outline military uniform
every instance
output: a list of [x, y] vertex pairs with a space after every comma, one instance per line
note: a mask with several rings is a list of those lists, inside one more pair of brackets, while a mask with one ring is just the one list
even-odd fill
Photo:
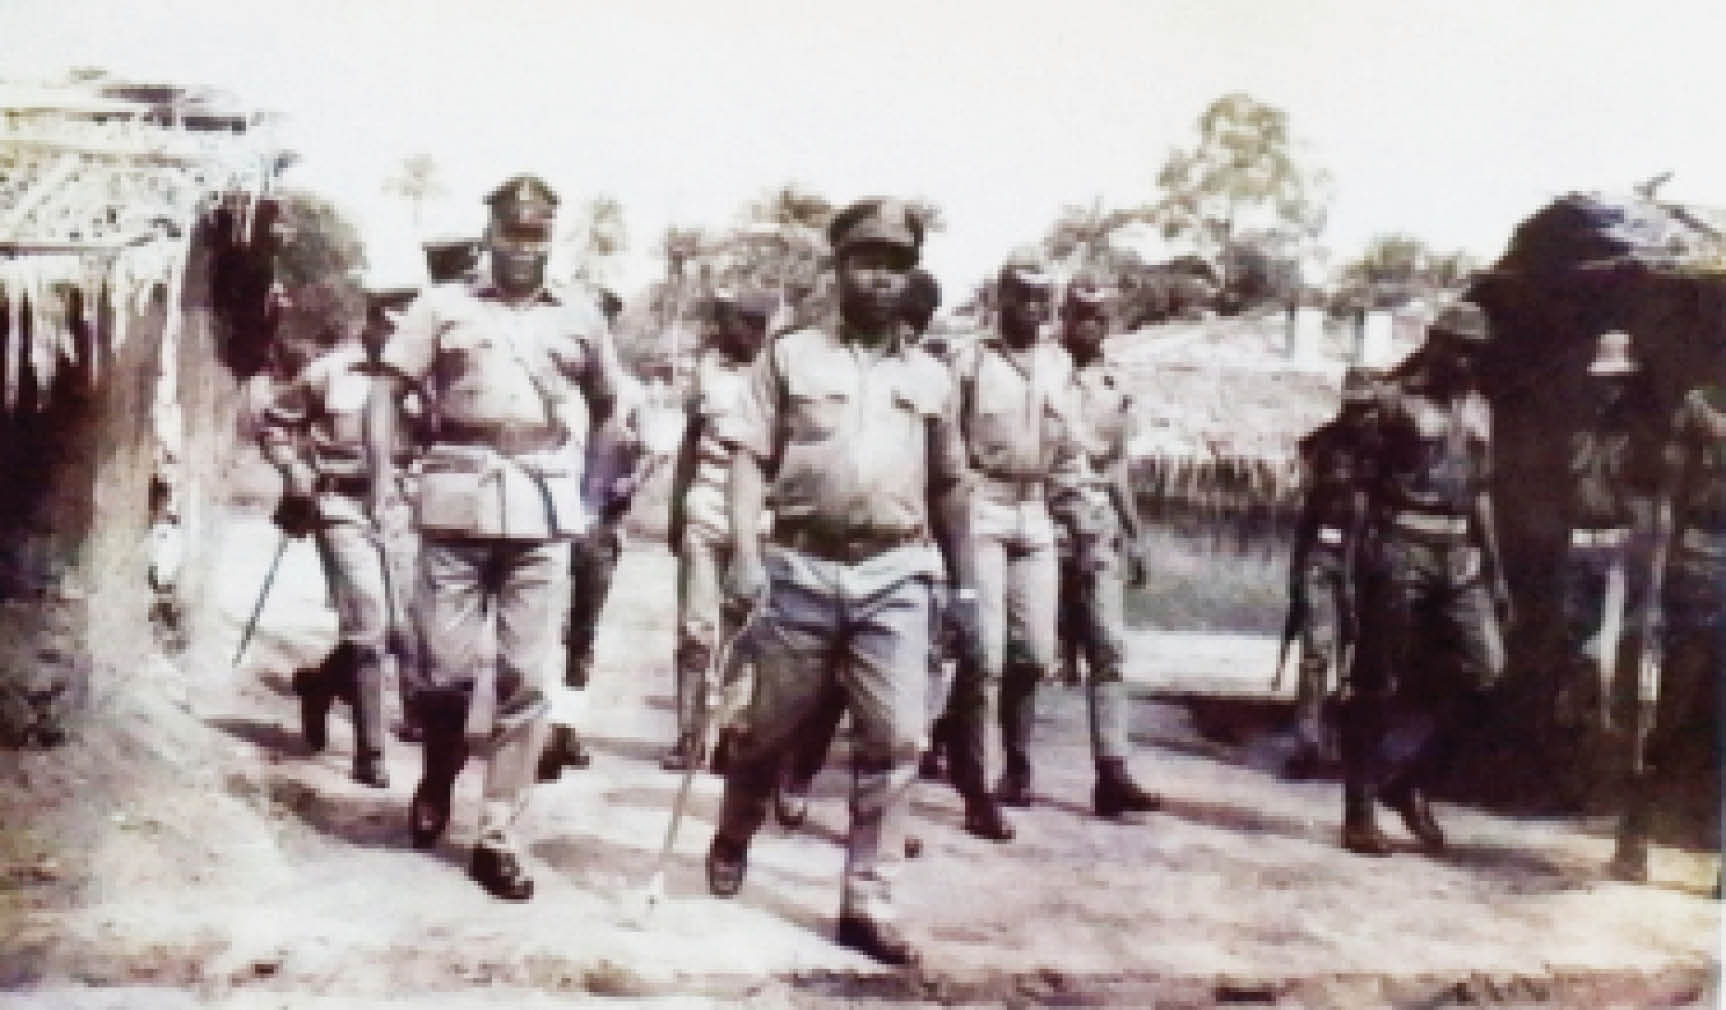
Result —
[[[426, 738], [426, 765], [412, 808], [416, 844], [431, 845], [447, 823], [450, 790], [472, 745], [488, 758], [473, 875], [500, 897], [530, 897], [533, 886], [520, 869], [515, 825], [543, 742], [548, 685], [554, 679], [567, 603], [571, 538], [585, 534], [590, 521], [581, 499], [581, 469], [590, 421], [602, 421], [611, 411], [621, 375], [601, 314], [586, 298], [565, 299], [543, 287], [543, 262], [554, 198], [541, 182], [525, 176], [509, 182], [492, 196], [493, 281], [432, 287], [410, 307], [382, 353], [382, 363], [427, 395], [435, 430], [418, 478], [416, 520], [422, 539], [415, 591], [424, 680], [421, 706]], [[531, 291], [505, 290], [502, 277], [522, 282], [522, 263], [530, 264]]]
[[1685, 766], [1717, 770], [1720, 766], [1720, 676], [1726, 665], [1726, 393], [1719, 385], [1692, 389], [1678, 406], [1662, 456], [1663, 471], [1657, 507], [1654, 589], [1658, 591], [1661, 618], [1658, 684], [1644, 684], [1638, 696], [1645, 699], [1657, 691], [1654, 723], [1646, 742], [1645, 756], [1633, 755], [1633, 772], [1611, 871], [1621, 879], [1646, 880], [1648, 820], [1658, 797]]
[[354, 775], [359, 780], [380, 787], [387, 784], [382, 762], [384, 731], [383, 692], [384, 664], [391, 628], [401, 624], [399, 601], [391, 596], [378, 525], [368, 511], [369, 469], [364, 428], [374, 371], [361, 344], [349, 341], [314, 359], [280, 390], [265, 413], [260, 437], [266, 458], [284, 472], [308, 464], [315, 473], [315, 513], [312, 530], [337, 615], [339, 645], [319, 667], [296, 673], [295, 690], [301, 697], [307, 740], [315, 750], [324, 746], [324, 715], [334, 695], [346, 696], [353, 706], [355, 738]]
[[1001, 337], [986, 336], [957, 355], [952, 369], [961, 391], [964, 432], [973, 478], [968, 522], [979, 607], [980, 655], [959, 665], [948, 708], [951, 775], [956, 788], [970, 800], [985, 791], [988, 714], [998, 712], [1004, 762], [1000, 791], [1005, 802], [1028, 802], [1030, 767], [1029, 749], [1036, 687], [1056, 661], [1056, 609], [1059, 575], [1055, 526], [1046, 501], [1049, 476], [1071, 456], [1068, 407], [1073, 379], [1071, 361], [1059, 345], [1039, 341], [1022, 353], [1009, 351]]
[[[773, 340], [752, 366], [747, 394], [730, 436], [742, 467], [745, 453], [770, 479], [765, 495], [774, 515], [770, 541], [762, 548], [766, 585], [749, 641], [757, 669], [747, 724], [732, 758], [707, 872], [715, 893], [731, 894], [740, 886], [748, 842], [761, 823], [786, 754], [831, 693], [842, 693], [855, 730], [851, 808], [839, 926], [839, 940], [896, 964], [913, 956], [892, 928], [891, 868], [898, 855], [881, 840], [894, 837], [926, 735], [931, 585], [942, 576], [942, 558], [931, 539], [949, 512], [931, 513], [930, 492], [956, 487], [965, 470], [953, 382], [939, 362], [891, 333], [894, 310], [872, 291], [860, 289], [859, 300], [876, 297], [835, 326], [799, 329]], [[830, 227], [843, 287], [870, 273], [899, 274], [913, 263], [922, 236], [920, 222], [898, 201], [865, 201], [841, 212]], [[750, 529], [733, 514], [734, 550]], [[877, 328], [877, 337], [854, 332], [858, 315]]]
[[[1497, 609], [1504, 595], [1493, 530], [1481, 528], [1480, 498], [1487, 493], [1491, 476], [1491, 416], [1486, 399], [1472, 387], [1439, 388], [1430, 366], [1391, 383], [1380, 395], [1368, 475], [1370, 525], [1362, 549], [1362, 652], [1351, 671], [1343, 730], [1345, 773], [1345, 845], [1357, 851], [1388, 852], [1371, 821], [1373, 797], [1382, 795], [1429, 850], [1442, 847], [1443, 839], [1425, 799], [1426, 788], [1448, 769], [1464, 734], [1484, 718], [1486, 694], [1504, 673], [1505, 653]], [[1406, 710], [1428, 712], [1435, 729], [1405, 762], [1386, 768], [1382, 759], [1391, 700]], [[1469, 303], [1458, 303], [1433, 323], [1432, 332], [1478, 348], [1489, 338], [1484, 313]]]

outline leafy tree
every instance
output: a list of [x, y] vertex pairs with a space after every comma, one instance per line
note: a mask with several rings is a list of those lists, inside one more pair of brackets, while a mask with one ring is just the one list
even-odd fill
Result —
[[402, 196], [410, 204], [414, 225], [417, 229], [421, 224], [423, 205], [426, 200], [445, 192], [436, 161], [429, 153], [417, 153], [405, 159], [398, 174], [385, 181], [384, 186], [386, 191]]
[[364, 318], [365, 302], [359, 281], [367, 262], [356, 228], [329, 201], [306, 191], [287, 191], [276, 197], [276, 214], [269, 236], [275, 293], [274, 352], [278, 372], [287, 373], [303, 364], [321, 345], [356, 328]]
[[628, 239], [623, 206], [617, 199], [603, 194], [593, 198], [575, 214], [569, 216], [569, 223], [558, 239], [571, 279], [604, 286], [608, 260], [628, 249]]
[[1237, 91], [1223, 96], [1208, 105], [1198, 122], [1198, 143], [1192, 148], [1171, 150], [1156, 179], [1163, 197], [1144, 211], [1146, 219], [1158, 225], [1166, 238], [1186, 238], [1203, 255], [1224, 267], [1225, 288], [1233, 288], [1235, 279], [1228, 269], [1229, 250], [1235, 246], [1237, 262], [1257, 255], [1286, 260], [1314, 244], [1326, 224], [1328, 178], [1324, 173], [1305, 170], [1295, 161], [1285, 112]]
[[1417, 237], [1403, 233], [1388, 233], [1376, 236], [1368, 242], [1360, 257], [1344, 266], [1341, 272], [1338, 296], [1345, 305], [1389, 305], [1417, 297], [1430, 297], [1439, 292], [1460, 290], [1479, 265], [1466, 251], [1439, 252]]

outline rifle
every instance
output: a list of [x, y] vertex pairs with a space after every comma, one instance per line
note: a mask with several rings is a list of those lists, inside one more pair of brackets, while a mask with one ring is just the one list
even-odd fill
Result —
[[262, 611], [278, 572], [280, 564], [290, 541], [293, 537], [284, 530], [280, 537], [278, 545], [249, 618], [244, 628], [231, 664], [237, 667], [255, 631]]
[[1297, 591], [1291, 593], [1289, 605], [1285, 619], [1271, 686], [1273, 692], [1280, 690], [1287, 657], [1291, 643], [1303, 630], [1305, 624], [1307, 606], [1302, 594]]

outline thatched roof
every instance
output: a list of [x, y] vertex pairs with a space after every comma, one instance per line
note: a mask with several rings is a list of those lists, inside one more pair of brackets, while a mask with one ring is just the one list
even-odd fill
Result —
[[1657, 272], [1726, 274], [1726, 210], [1659, 202], [1648, 198], [1572, 193], [1558, 199], [1517, 226], [1506, 252], [1493, 269], [1493, 274], [1536, 277], [1563, 271], [1635, 267]]

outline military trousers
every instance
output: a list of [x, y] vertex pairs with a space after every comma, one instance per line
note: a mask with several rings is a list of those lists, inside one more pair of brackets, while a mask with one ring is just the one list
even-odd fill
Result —
[[[1431, 537], [1388, 528], [1376, 530], [1366, 538], [1360, 586], [1364, 620], [1359, 652], [1350, 675], [1342, 736], [1345, 773], [1352, 785], [1370, 788], [1386, 781], [1424, 787], [1445, 773], [1466, 737], [1485, 716], [1485, 699], [1504, 671], [1505, 651], [1480, 548], [1465, 537]], [[1386, 752], [1386, 738], [1393, 716], [1405, 721], [1408, 735], [1420, 741], [1400, 757]]]
[[[479, 832], [481, 844], [510, 851], [517, 847], [513, 826], [523, 806], [545, 738], [546, 689], [561, 658], [560, 637], [567, 607], [570, 549], [567, 542], [499, 539], [427, 539], [421, 547], [417, 572], [415, 608], [424, 676], [423, 693], [448, 708], [450, 697], [464, 699], [455, 706], [466, 713], [466, 735], [486, 764]], [[428, 738], [427, 770], [433, 766], [432, 741]]]
[[1720, 768], [1721, 678], [1726, 675], [1726, 534], [1712, 547], [1676, 547], [1668, 567], [1662, 595], [1664, 622], [1661, 634], [1663, 660], [1660, 670], [1654, 725], [1647, 741], [1647, 764], [1666, 777], [1682, 767]]
[[950, 757], [954, 786], [968, 795], [983, 789], [993, 762], [990, 757], [989, 723], [998, 719], [1003, 766], [1016, 771], [1027, 770], [1037, 684], [1053, 666], [1057, 654], [1056, 621], [1059, 575], [1055, 524], [1042, 500], [1002, 502], [978, 493], [969, 505], [970, 539], [979, 612], [980, 655], [958, 663], [941, 735], [951, 744]]
[[748, 714], [728, 770], [717, 835], [741, 847], [760, 826], [786, 756], [835, 694], [841, 696], [854, 728], [851, 814], [842, 891], [843, 909], [879, 920], [891, 916], [891, 883], [899, 857], [898, 846], [882, 844], [898, 838], [919, 753], [926, 739], [930, 587], [941, 562], [931, 547], [917, 544], [888, 550], [853, 564], [828, 560], [776, 545], [763, 548], [769, 590], [749, 634], [756, 670]]
[[1613, 710], [1621, 711], [1634, 697], [1634, 676], [1641, 643], [1637, 617], [1643, 612], [1645, 589], [1640, 553], [1633, 554], [1630, 541], [1611, 545], [1573, 544], [1566, 553], [1560, 571], [1565, 667], [1558, 681], [1553, 713], [1560, 725], [1591, 725], [1603, 727], [1613, 722]]
[[591, 671], [594, 643], [621, 549], [621, 534], [614, 523], [597, 522], [590, 530], [570, 543], [570, 565], [568, 606], [563, 625], [563, 658], [561, 673], [552, 675], [547, 688], [550, 704], [547, 720], [554, 725], [576, 728], [580, 720], [580, 692], [586, 687]]
[[374, 525], [357, 517], [319, 523], [314, 538], [337, 617], [338, 640], [352, 651], [353, 715], [356, 754], [374, 756], [382, 754], [384, 734], [384, 662], [391, 623], [391, 602], [379, 535]]
[[732, 556], [730, 531], [714, 522], [691, 518], [686, 524], [678, 548], [678, 612], [675, 660], [675, 696], [678, 737], [692, 740], [703, 732], [710, 702], [709, 694], [721, 689], [726, 693], [721, 707], [731, 713], [731, 722], [737, 721], [736, 713], [746, 706], [747, 674], [750, 652], [745, 642], [733, 649], [725, 669], [718, 673], [719, 684], [711, 683], [710, 668], [721, 639], [733, 635], [738, 629], [724, 606], [723, 576]]
[[1064, 523], [1066, 536], [1062, 538], [1059, 591], [1062, 607], [1068, 610], [1074, 634], [1087, 666], [1086, 688], [1089, 730], [1094, 759], [1099, 760], [1126, 758], [1128, 705], [1124, 680], [1125, 636], [1124, 592], [1126, 576], [1123, 535], [1110, 502], [1105, 509], [1094, 509], [1088, 522]]

